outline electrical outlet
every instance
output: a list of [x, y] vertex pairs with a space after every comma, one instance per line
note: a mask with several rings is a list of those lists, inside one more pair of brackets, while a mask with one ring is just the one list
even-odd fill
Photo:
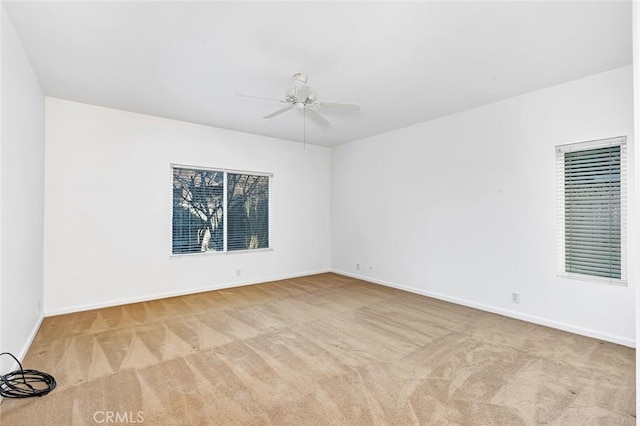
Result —
[[238, 269], [236, 271], [236, 276], [239, 277], [241, 276], [241, 271], [242, 270]]
[[519, 293], [512, 293], [511, 301], [515, 304], [519, 304], [520, 302], [520, 297]]
[[356, 265], [356, 270], [360, 270], [360, 265], [358, 262]]

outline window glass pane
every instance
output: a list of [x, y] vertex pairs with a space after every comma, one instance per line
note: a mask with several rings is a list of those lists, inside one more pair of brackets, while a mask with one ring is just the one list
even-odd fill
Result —
[[228, 251], [264, 248], [269, 248], [269, 177], [245, 174], [239, 174], [227, 173], [227, 180], [227, 233], [227, 247]]
[[172, 250], [174, 254], [210, 251], [220, 251], [224, 250], [223, 241], [223, 207], [224, 185], [224, 172], [220, 171], [182, 168], [173, 167], [173, 193]]
[[621, 148], [619, 145], [568, 152], [564, 153], [564, 194], [565, 268], [566, 272], [601, 277], [621, 279], [621, 257]]

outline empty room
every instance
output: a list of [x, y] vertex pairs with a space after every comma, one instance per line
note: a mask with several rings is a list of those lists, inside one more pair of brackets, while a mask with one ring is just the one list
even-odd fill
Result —
[[637, 108], [640, 103], [640, 6], [632, 1], [167, 1], [52, 1], [1, 1], [0, 218], [0, 424], [5, 425], [149, 424], [154, 425], [636, 425], [637, 282], [639, 270]]

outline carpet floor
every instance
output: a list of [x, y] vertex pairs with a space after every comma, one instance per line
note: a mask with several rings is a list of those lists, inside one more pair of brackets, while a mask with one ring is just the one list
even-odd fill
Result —
[[48, 396], [21, 400], [5, 399], [0, 406], [1, 425], [88, 425], [104, 423], [163, 425], [412, 425], [635, 425], [635, 349], [625, 347], [333, 274], [319, 275], [50, 317], [45, 319], [24, 361], [24, 367], [48, 372], [56, 378], [59, 386]]

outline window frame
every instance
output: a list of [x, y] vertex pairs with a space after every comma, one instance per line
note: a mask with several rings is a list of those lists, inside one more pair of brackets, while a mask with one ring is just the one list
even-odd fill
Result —
[[[170, 257], [174, 257], [212, 255], [214, 256], [266, 252], [273, 251], [272, 228], [272, 221], [273, 173], [242, 170], [203, 166], [198, 166], [175, 163], [171, 163], [169, 168], [170, 174], [170, 196], [171, 204], [169, 218], [169, 249]], [[173, 253], [173, 190], [174, 168], [182, 169], [199, 170], [217, 172], [223, 172], [223, 250], [208, 250], [195, 252]], [[263, 176], [268, 178], [268, 218], [267, 222], [268, 230], [267, 229], [269, 246], [261, 248], [237, 250], [228, 250], [227, 246], [228, 238], [227, 234], [228, 230], [228, 215], [227, 206], [228, 193], [227, 174], [235, 174], [255, 176]]]
[[[623, 136], [615, 137], [561, 145], [555, 146], [556, 158], [556, 216], [557, 238], [557, 276], [561, 278], [573, 279], [627, 287], [627, 221], [628, 175], [627, 164], [628, 160], [627, 137]], [[565, 171], [564, 167], [565, 153], [603, 148], [612, 146], [620, 146], [620, 269], [620, 278], [606, 277], [570, 272], [566, 271], [565, 200]]]

